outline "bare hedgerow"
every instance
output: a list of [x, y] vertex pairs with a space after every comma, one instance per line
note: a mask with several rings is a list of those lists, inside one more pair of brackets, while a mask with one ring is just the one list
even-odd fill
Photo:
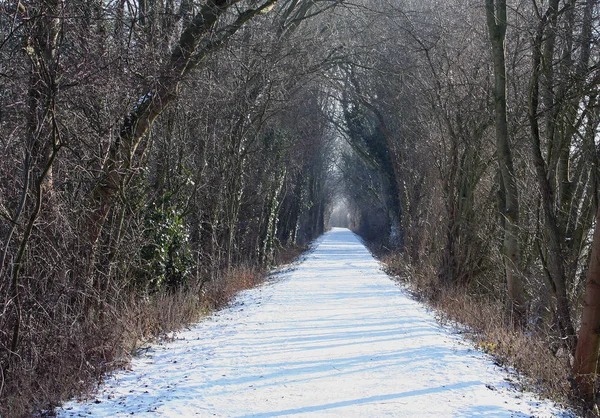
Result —
[[[209, 306], [222, 306], [237, 290], [259, 283], [261, 272], [275, 260], [277, 248], [306, 243], [322, 232], [328, 203], [326, 184], [332, 136], [322, 109], [329, 98], [316, 77], [330, 67], [325, 33], [304, 17], [320, 15], [325, 9], [320, 2], [282, 2], [269, 14], [273, 1], [235, 1], [214, 9], [216, 2], [150, 1], [135, 9], [125, 1], [110, 2], [33, 1], [0, 3], [0, 202], [0, 416], [28, 416], [40, 409], [49, 409], [78, 392], [92, 390], [105, 372], [119, 366], [146, 338], [155, 338], [196, 318]], [[214, 286], [210, 302], [202, 293]]]

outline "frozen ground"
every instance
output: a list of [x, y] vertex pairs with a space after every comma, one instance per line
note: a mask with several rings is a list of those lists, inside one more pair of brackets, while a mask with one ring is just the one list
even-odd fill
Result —
[[293, 271], [283, 274], [268, 284], [243, 293], [235, 304], [179, 334], [174, 342], [156, 346], [134, 360], [130, 371], [118, 372], [102, 387], [97, 397], [85, 402], [71, 401], [57, 411], [60, 417], [86, 416], [109, 417], [129, 416], [274, 417], [527, 417], [561, 416], [561, 411], [550, 403], [538, 400], [534, 395], [515, 391], [506, 382], [507, 375], [493, 364], [489, 357], [473, 349], [471, 344], [438, 325], [430, 312], [411, 299], [381, 271], [378, 263], [352, 233], [344, 229], [334, 229], [321, 239], [316, 249]]

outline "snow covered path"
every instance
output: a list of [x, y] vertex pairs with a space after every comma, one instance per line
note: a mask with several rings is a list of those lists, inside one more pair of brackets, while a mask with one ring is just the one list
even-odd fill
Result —
[[268, 284], [241, 294], [235, 304], [179, 334], [174, 342], [155, 347], [132, 362], [132, 370], [117, 373], [107, 381], [96, 398], [86, 403], [70, 402], [56, 412], [62, 417], [83, 416], [112, 417], [122, 416], [281, 417], [474, 417], [561, 416], [561, 411], [547, 402], [541, 402], [532, 395], [515, 392], [505, 381], [506, 375], [493, 364], [488, 356], [473, 350], [471, 345], [439, 326], [427, 310], [411, 299], [381, 271], [378, 263], [352, 233], [344, 229], [334, 229], [320, 240], [318, 246], [296, 270], [286, 273]]

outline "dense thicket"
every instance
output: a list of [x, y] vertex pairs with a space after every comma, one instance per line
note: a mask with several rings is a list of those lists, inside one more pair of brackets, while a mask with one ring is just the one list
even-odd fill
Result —
[[330, 66], [331, 57], [319, 46], [328, 35], [327, 20], [304, 22], [305, 18], [331, 6], [336, 2], [282, 2], [270, 13], [275, 1], [88, 1], [36, 0], [1, 3], [0, 66], [0, 145], [1, 149], [0, 180], [0, 416], [28, 415], [35, 407], [49, 406], [82, 387], [113, 366], [132, 318], [141, 327], [157, 326], [139, 306], [184, 292], [200, 307], [207, 288], [226, 287], [230, 271], [271, 265], [275, 252], [286, 246], [302, 245], [323, 232], [328, 197], [325, 192], [332, 136], [325, 114], [329, 99], [317, 81], [323, 68]]
[[[80, 378], [97, 376], [112, 366], [127, 331], [125, 317], [146, 328], [139, 306], [179, 294], [199, 305], [208, 288], [226, 288], [236, 268], [270, 265], [277, 249], [309, 241], [323, 231], [334, 207], [332, 222], [349, 226], [379, 247], [394, 251], [435, 300], [453, 289], [484, 306], [494, 306], [492, 321], [550, 354], [545, 369], [573, 367], [575, 396], [594, 399], [600, 323], [600, 237], [592, 249], [592, 234], [598, 206], [599, 155], [600, 7], [599, 0], [456, 0], [445, 2], [425, 0], [345, 1], [323, 0], [142, 0], [92, 1], [35, 0], [1, 3], [0, 66], [0, 313], [0, 414], [27, 414], [33, 407], [55, 402], [81, 388]], [[508, 342], [507, 351], [517, 351], [516, 343]], [[567, 387], [566, 377], [557, 371], [556, 376]]]
[[[484, 306], [489, 300], [504, 301], [505, 326], [527, 331], [532, 345], [541, 340], [566, 368], [573, 366], [579, 394], [591, 400], [597, 390], [595, 374], [599, 344], [598, 325], [597, 267], [590, 268], [586, 304], [582, 304], [587, 268], [592, 254], [591, 239], [598, 205], [599, 107], [600, 6], [598, 1], [489, 1], [415, 2], [409, 0], [364, 6], [344, 27], [352, 55], [339, 70], [338, 84], [343, 115], [340, 129], [354, 150], [344, 158], [345, 185], [352, 200], [356, 228], [369, 236], [375, 235], [383, 246], [399, 248], [413, 270], [425, 277], [433, 298], [444, 294], [443, 289], [452, 288], [475, 295]], [[576, 355], [577, 336], [582, 309], [590, 311], [583, 322]]]

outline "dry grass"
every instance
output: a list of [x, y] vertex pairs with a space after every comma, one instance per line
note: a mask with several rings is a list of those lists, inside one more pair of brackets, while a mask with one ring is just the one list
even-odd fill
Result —
[[90, 391], [106, 372], [111, 370], [119, 363], [121, 326], [112, 321], [116, 317], [112, 314], [106, 314], [101, 317], [93, 313], [77, 314], [69, 315], [65, 313], [58, 319], [53, 311], [50, 316], [33, 324], [28, 324], [27, 335], [22, 336], [27, 345], [25, 356], [11, 358], [8, 369], [4, 368], [5, 383], [0, 398], [0, 417], [28, 417], [34, 415], [41, 408], [51, 411], [62, 400], [70, 397], [77, 393]]
[[198, 320], [211, 311], [224, 307], [240, 291], [254, 287], [265, 279], [266, 271], [253, 267], [231, 268], [210, 282], [175, 292], [166, 291], [144, 296], [132, 293], [121, 297], [116, 306], [102, 306], [102, 310], [89, 310], [84, 314], [76, 308], [69, 308], [69, 312], [50, 312], [47, 321], [28, 325], [24, 341], [32, 341], [27, 359], [13, 357], [8, 372], [0, 367], [0, 418], [40, 416], [49, 416], [54, 408], [64, 401], [78, 395], [85, 397], [92, 395], [107, 372], [127, 366], [130, 358], [151, 342], [168, 337], [170, 333]]
[[199, 319], [203, 313], [202, 302], [199, 296], [199, 285], [185, 290], [180, 290], [176, 292], [161, 292], [150, 297], [138, 298], [131, 296], [128, 303], [123, 306], [120, 315], [122, 326], [123, 350], [125, 354], [135, 353], [139, 347], [159, 338], [165, 338], [167, 334]]
[[526, 330], [515, 330], [505, 324], [512, 322], [505, 315], [506, 310], [501, 301], [490, 299], [480, 295], [472, 295], [460, 289], [443, 290], [432, 306], [440, 313], [441, 320], [457, 325], [461, 325], [467, 330], [466, 334], [473, 340], [480, 349], [494, 356], [498, 365], [511, 367], [523, 374], [524, 378], [520, 379], [519, 384], [525, 389], [535, 391], [558, 402], [566, 402], [570, 389], [569, 382], [570, 370], [568, 357], [557, 356], [551, 349], [550, 338], [543, 330], [530, 329]]
[[[208, 283], [202, 290], [202, 304], [203, 310], [208, 311], [219, 309], [227, 305], [239, 292], [255, 287], [260, 284], [265, 280], [267, 272], [254, 266], [241, 266], [229, 270], [223, 273], [221, 277]], [[289, 264], [299, 258], [309, 247], [295, 245], [297, 246], [280, 247], [276, 249], [273, 258], [273, 264], [277, 266]]]
[[478, 348], [494, 356], [497, 365], [514, 368], [520, 375], [516, 384], [525, 389], [534, 391], [561, 404], [567, 404], [570, 388], [569, 382], [570, 370], [568, 357], [557, 354], [551, 349], [552, 338], [545, 329], [514, 330], [506, 325], [511, 322], [506, 316], [506, 310], [502, 301], [490, 295], [474, 294], [467, 289], [459, 288], [439, 288], [435, 271], [429, 267], [415, 268], [404, 261], [397, 255], [389, 254], [382, 257], [382, 262], [386, 265], [388, 273], [404, 282], [417, 298], [424, 301], [435, 310], [438, 318], [443, 323], [448, 323], [464, 332], [467, 337], [474, 341]]
[[202, 301], [204, 309], [210, 311], [224, 307], [241, 291], [252, 288], [263, 282], [265, 277], [265, 272], [255, 267], [238, 267], [225, 272], [222, 277], [207, 284], [203, 290]]
[[302, 254], [308, 250], [309, 246], [293, 245], [295, 246], [279, 247], [275, 250], [273, 260], [273, 264], [277, 266], [289, 264], [297, 260]]

